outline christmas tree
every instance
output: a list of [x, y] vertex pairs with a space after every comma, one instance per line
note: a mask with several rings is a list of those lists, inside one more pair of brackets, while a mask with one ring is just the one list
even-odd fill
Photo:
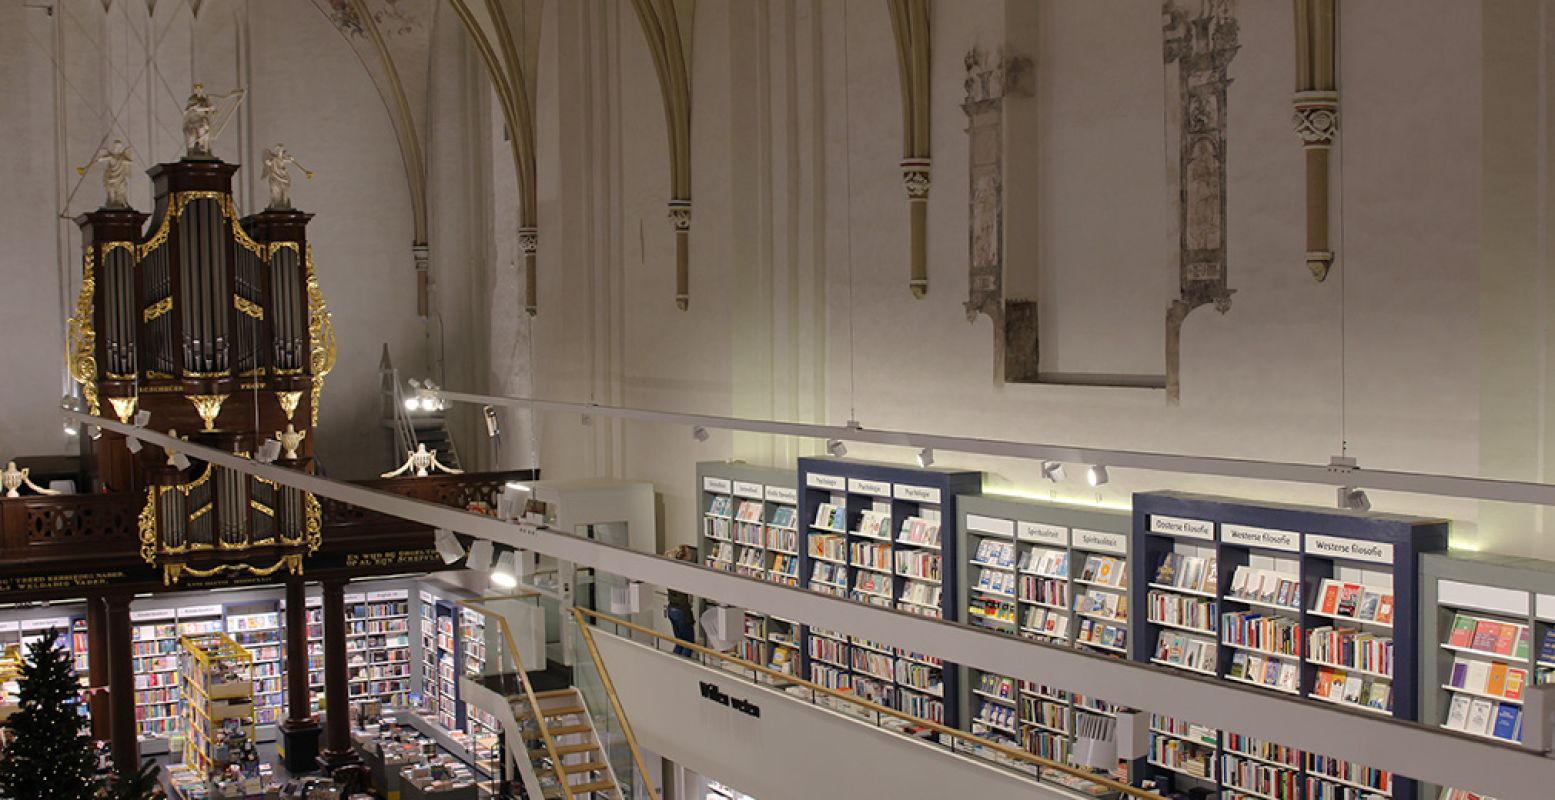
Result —
[[160, 795], [160, 786], [159, 779], [160, 769], [153, 759], [147, 758], [143, 762], [138, 772], [118, 772], [110, 780], [108, 797], [112, 800], [149, 800]]
[[6, 722], [12, 737], [0, 755], [0, 796], [17, 800], [91, 800], [100, 788], [95, 773], [96, 761], [92, 741], [84, 729], [85, 718], [79, 713], [80, 700], [72, 655], [63, 648], [59, 631], [50, 628], [41, 639], [31, 645], [29, 658], [22, 668], [19, 696], [19, 709]]

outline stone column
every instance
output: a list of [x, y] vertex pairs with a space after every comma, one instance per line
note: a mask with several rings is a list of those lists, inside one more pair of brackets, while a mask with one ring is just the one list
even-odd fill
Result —
[[89, 683], [95, 690], [89, 698], [88, 704], [92, 736], [95, 740], [106, 741], [112, 739], [110, 694], [101, 690], [109, 684], [111, 657], [108, 645], [108, 617], [103, 597], [90, 597], [87, 602], [88, 670]]
[[349, 676], [344, 595], [347, 580], [342, 578], [327, 579], [322, 582], [323, 594], [325, 676], [325, 748], [318, 758], [319, 764], [327, 773], [360, 760], [351, 747], [350, 730], [350, 706], [348, 684]]
[[133, 639], [129, 615], [132, 597], [128, 595], [112, 595], [103, 598], [107, 645], [111, 748], [115, 770], [124, 774], [133, 774], [139, 767], [138, 732], [135, 712], [135, 675], [133, 665]]
[[307, 772], [314, 768], [318, 760], [321, 729], [318, 719], [312, 714], [308, 662], [306, 584], [300, 577], [294, 576], [286, 581], [286, 615], [285, 619], [286, 657], [287, 715], [279, 727], [282, 738], [280, 754], [288, 771], [295, 773]]

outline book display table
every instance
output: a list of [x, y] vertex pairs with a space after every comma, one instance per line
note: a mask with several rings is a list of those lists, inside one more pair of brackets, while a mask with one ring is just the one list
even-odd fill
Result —
[[400, 800], [478, 800], [478, 792], [473, 772], [462, 762], [450, 756], [434, 756], [418, 764], [402, 768], [400, 775]]

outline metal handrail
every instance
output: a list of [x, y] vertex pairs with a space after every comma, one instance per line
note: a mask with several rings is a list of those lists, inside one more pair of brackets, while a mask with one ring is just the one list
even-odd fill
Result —
[[659, 796], [652, 782], [651, 777], [643, 760], [635, 735], [621, 705], [612, 681], [599, 653], [591, 631], [582, 614], [583, 609], [573, 606], [572, 612], [581, 634], [598, 671], [607, 696], [621, 725], [622, 731], [650, 799], [657, 800]]
[[[522, 688], [552, 764], [552, 770], [558, 781], [565, 800], [573, 800], [573, 795], [565, 774], [561, 767], [562, 762], [553, 739], [550, 734], [537, 698], [534, 694], [515, 640], [504, 616], [474, 601], [459, 600], [458, 605], [483, 614], [487, 619], [495, 619], [514, 662]], [[478, 598], [478, 600], [521, 599], [538, 595], [538, 593], [522, 592], [512, 595], [500, 597]]]
[[574, 607], [574, 615], [584, 615], [679, 646], [774, 679], [806, 688], [813, 692], [864, 708], [879, 714], [890, 716], [942, 735], [967, 741], [1015, 760], [1034, 765], [1040, 770], [1049, 769], [1113, 789], [1130, 798], [1161, 800], [1161, 795], [1143, 790], [1120, 781], [1052, 760], [957, 729], [911, 715], [848, 693], [841, 692], [756, 663], [693, 643], [678, 639], [649, 628], [593, 610]]

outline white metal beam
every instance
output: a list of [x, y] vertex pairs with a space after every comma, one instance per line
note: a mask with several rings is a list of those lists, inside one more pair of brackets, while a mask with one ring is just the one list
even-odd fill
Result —
[[536, 410], [776, 435], [824, 439], [1015, 458], [1261, 480], [1363, 488], [1430, 495], [1555, 506], [1555, 484], [1311, 464], [1093, 448], [899, 431], [867, 429], [861, 426], [839, 426], [650, 410], [579, 402], [557, 401], [434, 390], [430, 393], [454, 401]]
[[1509, 800], [1546, 796], [1555, 779], [1555, 760], [1515, 746], [1503, 745], [1421, 724], [1237, 686], [1151, 665], [1117, 660], [810, 592], [590, 540], [532, 525], [514, 523], [265, 464], [82, 412], [65, 412], [81, 421], [139, 438], [147, 444], [180, 450], [194, 457], [323, 496], [437, 528], [443, 528], [718, 601], [944, 657], [959, 664], [1054, 685], [1122, 705], [1153, 711], [1318, 753], [1332, 755], [1421, 780], [1464, 788]]

